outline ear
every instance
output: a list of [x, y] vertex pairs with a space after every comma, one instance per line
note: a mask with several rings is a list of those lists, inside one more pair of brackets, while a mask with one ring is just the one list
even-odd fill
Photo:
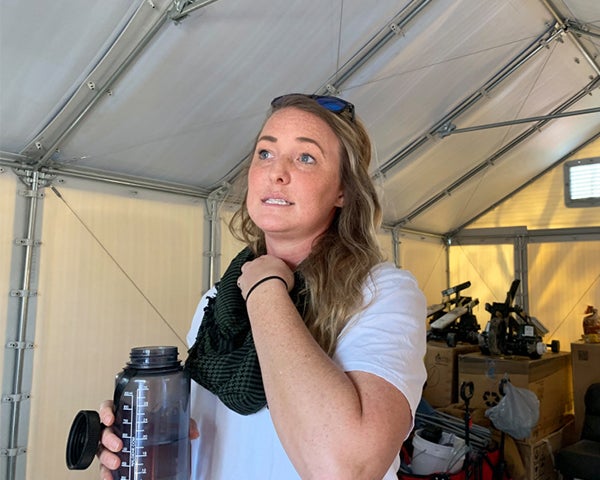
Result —
[[340, 190], [340, 192], [337, 198], [335, 205], [337, 207], [343, 207], [344, 203], [344, 195], [343, 190]]

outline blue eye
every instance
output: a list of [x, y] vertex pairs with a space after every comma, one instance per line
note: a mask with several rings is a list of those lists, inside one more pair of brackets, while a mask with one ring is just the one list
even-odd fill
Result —
[[259, 159], [267, 159], [270, 157], [270, 153], [266, 150], [263, 149], [258, 151], [257, 155]]
[[315, 163], [315, 159], [311, 155], [304, 153], [305, 154], [301, 154], [299, 158], [301, 163], [310, 164]]

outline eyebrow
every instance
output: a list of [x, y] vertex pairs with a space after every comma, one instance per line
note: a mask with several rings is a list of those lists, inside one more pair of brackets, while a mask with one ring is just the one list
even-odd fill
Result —
[[[309, 137], [296, 137], [296, 140], [300, 142], [310, 143], [315, 145], [321, 151], [324, 156], [326, 154], [325, 153], [319, 143], [313, 139]], [[269, 135], [264, 135], [260, 137], [259, 136], [258, 142], [262, 141], [263, 140], [275, 143], [277, 143], [277, 138], [273, 136]]]

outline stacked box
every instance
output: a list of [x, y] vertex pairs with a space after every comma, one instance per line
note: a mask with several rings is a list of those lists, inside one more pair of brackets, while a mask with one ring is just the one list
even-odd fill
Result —
[[425, 358], [425, 362], [428, 378], [423, 393], [423, 398], [432, 406], [436, 408], [445, 407], [458, 401], [458, 355], [478, 351], [479, 347], [476, 345], [459, 343], [454, 347], [449, 347], [445, 342], [430, 341], [427, 345], [427, 350]]
[[518, 441], [516, 443], [526, 474], [525, 478], [528, 480], [558, 480], [559, 476], [558, 472], [554, 468], [554, 455], [560, 448], [573, 442], [574, 422], [570, 422], [556, 431], [534, 443]]
[[471, 403], [472, 408], [489, 408], [500, 402], [499, 383], [506, 375], [514, 386], [531, 390], [535, 393], [540, 403], [540, 411], [539, 420], [531, 435], [527, 440], [531, 442], [535, 442], [564, 426], [567, 420], [571, 418], [573, 399], [571, 384], [571, 370], [570, 353], [566, 352], [544, 354], [542, 358], [534, 360], [524, 357], [510, 356], [494, 357], [476, 353], [465, 354], [459, 357], [459, 383], [471, 380], [474, 384], [474, 394]]
[[600, 382], [600, 344], [596, 344], [579, 342], [571, 343], [571, 352], [572, 358], [574, 406], [575, 418], [575, 431], [578, 438], [581, 433], [585, 413], [584, 396], [588, 386], [594, 383]]

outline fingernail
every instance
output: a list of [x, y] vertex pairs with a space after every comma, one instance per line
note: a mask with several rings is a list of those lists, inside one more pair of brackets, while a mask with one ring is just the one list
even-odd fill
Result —
[[120, 463], [120, 460], [118, 459], [114, 459], [112, 467], [113, 470], [115, 470], [119, 467]]

